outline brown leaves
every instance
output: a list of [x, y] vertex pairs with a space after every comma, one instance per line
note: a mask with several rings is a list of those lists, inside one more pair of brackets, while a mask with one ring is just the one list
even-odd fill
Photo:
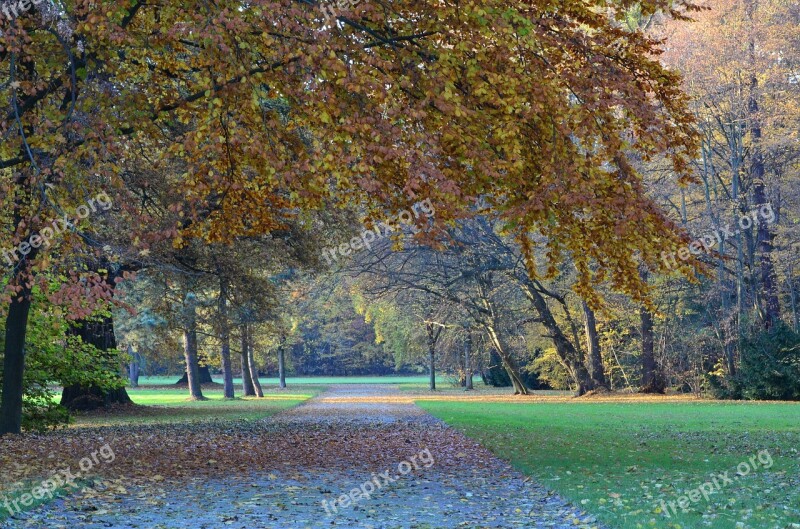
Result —
[[[367, 214], [402, 209], [419, 196], [437, 203], [436, 224], [466, 215], [477, 197], [485, 197], [514, 227], [518, 235], [540, 234], [550, 249], [549, 271], [569, 252], [601, 264], [616, 285], [636, 295], [642, 294], [634, 261], [640, 257], [656, 267], [658, 250], [677, 241], [664, 217], [653, 206], [621, 152], [632, 149], [644, 158], [665, 157], [682, 176], [695, 152], [690, 117], [674, 76], [653, 59], [658, 44], [638, 32], [623, 31], [607, 13], [623, 13], [628, 2], [573, 1], [524, 4], [509, 1], [435, 5], [414, 0], [395, 3], [389, 12], [362, 1], [355, 9], [359, 19], [325, 25], [323, 12], [312, 5], [287, 1], [257, 0], [241, 10], [236, 3], [172, 2], [99, 8], [79, 1], [67, 15], [76, 30], [67, 47], [81, 57], [80, 74], [74, 79], [69, 56], [46, 32], [34, 32], [4, 38], [37, 59], [31, 79], [21, 79], [16, 95], [23, 100], [22, 124], [41, 150], [57, 161], [67, 189], [85, 189], [85, 174], [124, 190], [123, 211], [130, 217], [143, 251], [158, 232], [181, 246], [191, 237], [219, 243], [281, 229], [303, 212], [330, 207], [365, 206]], [[135, 176], [143, 161], [164, 184], [163, 207], [174, 214], [161, 217], [147, 208], [153, 187], [140, 188]], [[19, 137], [3, 146], [0, 156], [13, 166], [28, 167], [30, 160], [13, 161], [22, 148]], [[35, 79], [50, 79], [41, 97], [27, 97], [23, 87]], [[64, 87], [74, 87], [75, 109], [64, 110]], [[666, 5], [660, 0], [641, 3], [645, 14]], [[0, 133], [16, 127], [16, 116], [0, 122]], [[586, 289], [595, 278], [583, 273], [580, 287]], [[63, 133], [62, 124], [70, 124], [71, 136]]]

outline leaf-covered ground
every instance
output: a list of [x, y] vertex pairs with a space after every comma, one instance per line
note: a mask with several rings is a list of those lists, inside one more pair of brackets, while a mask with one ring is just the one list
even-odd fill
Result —
[[[176, 424], [146, 424], [87, 427], [43, 435], [0, 439], [0, 451], [6, 482], [37, 478], [67, 467], [78, 468], [80, 460], [107, 443], [116, 456], [112, 462], [99, 461], [71, 494], [4, 521], [4, 528], [101, 528], [136, 529], [241, 527], [288, 528], [323, 527], [372, 528], [499, 528], [532, 527], [564, 529], [598, 527], [594, 518], [573, 507], [502, 462], [485, 449], [417, 408], [388, 386], [336, 386], [308, 403], [265, 420], [233, 419]], [[355, 504], [326, 509], [322, 502], [336, 500], [356, 488], [371, 492], [368, 498], [355, 493]], [[369, 491], [366, 482], [376, 483], [375, 491]]]

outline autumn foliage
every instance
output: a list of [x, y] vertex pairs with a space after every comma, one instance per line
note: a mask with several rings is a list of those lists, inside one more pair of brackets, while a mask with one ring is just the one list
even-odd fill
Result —
[[[681, 243], [675, 227], [646, 195], [636, 161], [663, 160], [681, 181], [689, 177], [689, 161], [697, 154], [691, 116], [677, 76], [658, 62], [659, 43], [621, 23], [632, 6], [627, 2], [576, 1], [520, 3], [511, 1], [355, 3], [330, 22], [319, 5], [298, 1], [147, 2], [79, 0], [64, 6], [44, 2], [0, 27], [0, 64], [9, 77], [0, 98], [4, 113], [0, 118], [0, 182], [4, 246], [17, 245], [56, 217], [102, 189], [114, 198], [114, 216], [80, 225], [55, 246], [33, 250], [8, 275], [9, 337], [25, 328], [34, 278], [45, 291], [50, 274], [71, 271], [75, 276], [56, 301], [74, 305], [73, 318], [86, 317], [81, 299], [111, 300], [110, 268], [141, 269], [192, 239], [224, 243], [286, 229], [290, 220], [311, 227], [306, 215], [314, 210], [359, 205], [370, 219], [425, 197], [436, 204], [438, 227], [485, 207], [497, 211], [525, 252], [530, 276], [553, 275], [560, 260], [570, 256], [579, 272], [576, 290], [596, 302], [592, 286], [606, 281], [641, 300], [647, 292], [637, 273], [642, 263], [659, 270], [659, 254]], [[658, 0], [638, 4], [641, 13], [668, 12], [680, 18], [692, 6]], [[6, 362], [19, 361], [23, 339], [7, 341]], [[535, 263], [535, 246], [547, 247], [546, 263]], [[9, 364], [6, 374], [19, 372], [18, 364]]]

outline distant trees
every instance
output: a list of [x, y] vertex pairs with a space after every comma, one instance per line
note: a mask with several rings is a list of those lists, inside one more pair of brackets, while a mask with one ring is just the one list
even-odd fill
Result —
[[680, 306], [695, 305], [699, 318], [678, 313], [673, 316], [686, 331], [703, 338], [692, 367], [704, 376], [719, 396], [743, 396], [739, 376], [750, 378], [739, 370], [755, 365], [747, 356], [754, 353], [749, 345], [765, 339], [780, 343], [787, 327], [798, 333], [796, 313], [798, 224], [791, 212], [799, 206], [797, 170], [800, 165], [800, 147], [797, 140], [800, 123], [800, 83], [796, 80], [800, 58], [800, 41], [796, 36], [800, 15], [795, 4], [782, 0], [755, 2], [748, 0], [721, 0], [705, 11], [696, 14], [697, 23], [684, 25], [666, 21], [654, 29], [669, 42], [664, 60], [684, 73], [686, 90], [692, 97], [692, 109], [698, 117], [697, 128], [701, 138], [701, 155], [693, 163], [697, 181], [681, 191], [667, 186], [659, 195], [673, 210], [680, 222], [698, 237], [719, 234], [712, 253], [697, 252], [708, 265], [699, 291], [685, 284], [672, 283], [681, 290], [670, 295]]
[[[460, 222], [457, 228], [450, 230], [444, 249], [434, 250], [408, 242], [402, 249], [392, 248], [391, 243], [386, 242], [360, 254], [350, 266], [350, 272], [368, 278], [368, 282], [361, 281], [360, 286], [369, 297], [379, 298], [389, 295], [397, 301], [415, 295], [427, 300], [423, 306], [448, 305], [470, 319], [472, 325], [481, 330], [502, 362], [515, 393], [528, 393], [518, 361], [520, 354], [511, 343], [511, 337], [517, 328], [528, 325], [539, 325], [545, 329], [562, 365], [569, 372], [579, 394], [607, 385], [602, 365], [598, 365], [599, 341], [589, 343], [595, 347], [594, 357], [581, 343], [576, 322], [566, 296], [530, 277], [523, 263], [524, 258], [519, 247], [496, 233], [497, 224], [481, 217], [472, 220]], [[561, 311], [562, 323], [558, 320], [550, 302]], [[417, 309], [418, 318], [426, 322], [425, 313]], [[413, 313], [414, 306], [404, 302], [403, 307]], [[425, 327], [429, 335], [432, 328], [429, 324]], [[595, 326], [589, 319], [589, 330]]]

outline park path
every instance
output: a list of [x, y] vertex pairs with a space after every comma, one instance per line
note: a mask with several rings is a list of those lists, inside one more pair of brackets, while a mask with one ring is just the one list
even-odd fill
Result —
[[[183, 447], [193, 461], [207, 457], [212, 471], [172, 476], [163, 466], [151, 469], [164, 474], [146, 484], [133, 481], [121, 488], [117, 479], [104, 490], [102, 483], [90, 493], [59, 499], [10, 522], [9, 529], [32, 528], [207, 529], [228, 527], [238, 529], [362, 528], [367, 529], [529, 528], [598, 528], [594, 519], [566, 503], [556, 495], [529, 480], [471, 440], [418, 408], [392, 385], [334, 385], [323, 394], [294, 409], [261, 421], [240, 438], [238, 433], [208, 431], [205, 435], [248, 440], [239, 442], [249, 458], [243, 465], [242, 454], [232, 455], [229, 443], [220, 443], [216, 453], [208, 443], [201, 448]], [[176, 446], [169, 448], [177, 459], [185, 454]], [[160, 448], [137, 443], [140, 452]], [[355, 490], [348, 499], [330, 504]]]

